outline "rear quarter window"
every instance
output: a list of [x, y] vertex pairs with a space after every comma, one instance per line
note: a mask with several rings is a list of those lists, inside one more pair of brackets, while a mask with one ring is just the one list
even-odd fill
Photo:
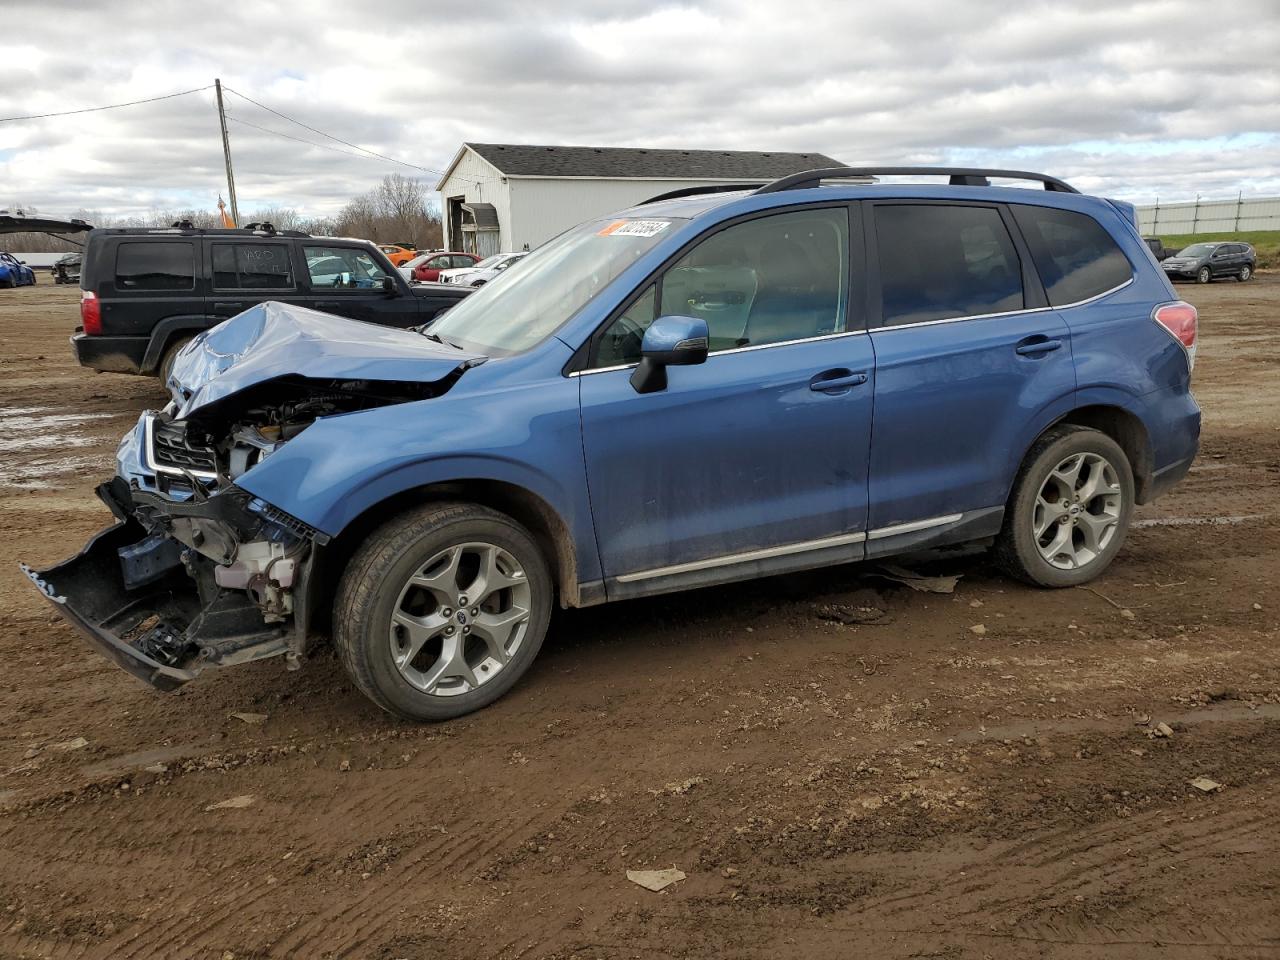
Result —
[[1062, 306], [1092, 298], [1115, 288], [1132, 278], [1131, 264], [1109, 233], [1093, 217], [1072, 211], [1013, 203], [1011, 209], [1026, 240], [1051, 306]]
[[194, 244], [180, 241], [144, 242], [126, 242], [119, 243], [116, 260], [115, 281], [117, 289], [132, 291], [157, 290], [194, 290], [195, 266]]

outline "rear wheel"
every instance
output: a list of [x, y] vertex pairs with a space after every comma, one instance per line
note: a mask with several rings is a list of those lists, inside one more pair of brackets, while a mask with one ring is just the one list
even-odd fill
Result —
[[359, 689], [386, 711], [415, 720], [446, 720], [484, 707], [508, 691], [527, 670], [540, 649], [549, 621], [553, 590], [550, 574], [542, 553], [526, 530], [507, 516], [470, 503], [433, 504], [397, 517], [373, 533], [352, 559], [339, 585], [334, 615], [334, 640], [345, 667]]
[[1201, 284], [1205, 284], [1209, 283], [1212, 277], [1211, 269], [1207, 266], [1204, 266], [1199, 269], [1196, 276], [1197, 282]]
[[157, 369], [158, 374], [163, 385], [167, 387], [176, 358], [183, 348], [193, 339], [189, 337], [182, 337], [170, 344], [165, 350]]
[[1067, 587], [1085, 583], [1104, 572], [1124, 543], [1134, 502], [1134, 484], [1131, 466], [1124, 452], [1116, 442], [1098, 430], [1065, 425], [1049, 431], [1031, 448], [1018, 475], [996, 546], [996, 557], [1007, 571], [1026, 582], [1045, 587]]
[[1238, 280], [1241, 282], [1245, 282], [1252, 278], [1253, 272], [1251, 265], [1245, 264], [1247, 265], [1242, 266], [1238, 274]]

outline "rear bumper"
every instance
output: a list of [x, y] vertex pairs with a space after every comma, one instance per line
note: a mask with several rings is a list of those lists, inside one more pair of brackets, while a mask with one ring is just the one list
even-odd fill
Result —
[[78, 363], [82, 366], [101, 371], [139, 374], [144, 373], [144, 360], [150, 341], [150, 337], [128, 337], [77, 333], [70, 338], [72, 349]]

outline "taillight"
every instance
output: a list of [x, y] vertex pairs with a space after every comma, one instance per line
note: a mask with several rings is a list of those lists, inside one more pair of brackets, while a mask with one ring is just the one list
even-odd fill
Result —
[[1152, 317], [1171, 334], [1185, 349], [1188, 355], [1189, 367], [1193, 367], [1195, 358], [1198, 330], [1198, 311], [1194, 306], [1183, 301], [1177, 301], [1159, 306], [1153, 312]]
[[90, 291], [83, 291], [80, 308], [83, 329], [86, 334], [97, 335], [102, 334], [101, 311], [101, 306], [96, 294]]

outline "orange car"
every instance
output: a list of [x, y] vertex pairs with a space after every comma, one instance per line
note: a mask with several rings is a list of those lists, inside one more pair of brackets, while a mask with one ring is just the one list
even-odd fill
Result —
[[386, 255], [391, 262], [393, 266], [398, 267], [417, 256], [417, 251], [411, 247], [409, 247], [399, 244], [384, 244], [378, 247]]

